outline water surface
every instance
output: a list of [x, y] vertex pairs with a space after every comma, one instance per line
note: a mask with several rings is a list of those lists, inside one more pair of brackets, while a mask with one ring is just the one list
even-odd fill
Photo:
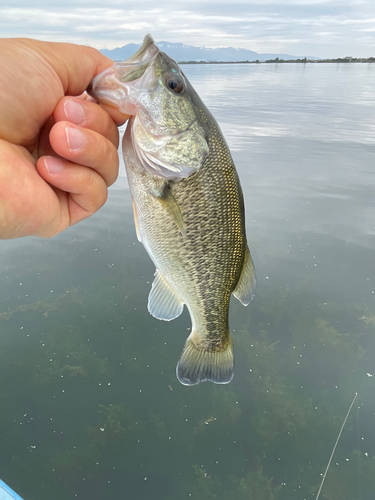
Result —
[[206, 383], [191, 388], [180, 385], [175, 376], [175, 366], [191, 325], [188, 313], [169, 323], [156, 320], [147, 313], [147, 296], [153, 279], [154, 267], [135, 235], [129, 192], [124, 172], [110, 191], [109, 201], [97, 215], [50, 240], [32, 238], [0, 242], [0, 477], [27, 500], [111, 499], [148, 500], [213, 499], [228, 500], [288, 500], [315, 499], [328, 461], [345, 416], [356, 392], [358, 396], [344, 428], [319, 499], [372, 500], [375, 474], [375, 275], [375, 168], [375, 64], [285, 64], [237, 65], [187, 65], [182, 68], [219, 122], [233, 154], [244, 191], [248, 240], [257, 271], [258, 285], [256, 299], [245, 309], [237, 300], [231, 303], [230, 324], [235, 345], [236, 367], [233, 382], [225, 387]]

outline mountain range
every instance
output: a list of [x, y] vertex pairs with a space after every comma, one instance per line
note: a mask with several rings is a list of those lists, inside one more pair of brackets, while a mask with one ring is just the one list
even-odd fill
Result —
[[[303, 59], [305, 55], [297, 56], [285, 54], [258, 53], [248, 49], [239, 49], [231, 47], [219, 48], [215, 48], [197, 47], [180, 43], [173, 43], [164, 41], [156, 42], [156, 44], [160, 49], [178, 62], [197, 61], [215, 62], [222, 61], [228, 62], [251, 61], [264, 61], [277, 58], [287, 60]], [[124, 60], [128, 58], [137, 51], [141, 44], [132, 43], [113, 49], [102, 49], [101, 52], [112, 59], [117, 61]], [[319, 58], [311, 56], [306, 56], [309, 59], [319, 60]]]

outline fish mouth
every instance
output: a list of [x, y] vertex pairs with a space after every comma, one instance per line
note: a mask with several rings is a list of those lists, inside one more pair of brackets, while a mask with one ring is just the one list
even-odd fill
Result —
[[[131, 56], [125, 61], [116, 63], [112, 66], [95, 77], [87, 87], [86, 92], [95, 99], [102, 103], [118, 107], [120, 111], [126, 114], [135, 115], [136, 111], [135, 105], [127, 98], [137, 85], [135, 81], [141, 79], [145, 74], [147, 70], [160, 52], [151, 35], [147, 34], [144, 39], [142, 46]], [[149, 88], [158, 83], [154, 75], [148, 75], [148, 84]], [[139, 82], [140, 89], [143, 82]]]

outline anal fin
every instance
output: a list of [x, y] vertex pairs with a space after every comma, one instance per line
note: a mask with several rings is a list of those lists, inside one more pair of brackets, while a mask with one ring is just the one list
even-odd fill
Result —
[[182, 313], [184, 303], [177, 295], [166, 280], [162, 275], [159, 270], [156, 270], [155, 277], [148, 299], [148, 309], [151, 315], [158, 319], [168, 321], [175, 319]]
[[253, 298], [255, 294], [256, 280], [255, 271], [253, 261], [248, 247], [246, 246], [244, 261], [240, 277], [236, 286], [232, 293], [243, 305], [247, 306]]

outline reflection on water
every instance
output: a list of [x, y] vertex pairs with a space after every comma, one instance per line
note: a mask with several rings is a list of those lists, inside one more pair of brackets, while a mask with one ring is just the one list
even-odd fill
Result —
[[206, 383], [192, 388], [180, 386], [175, 377], [175, 366], [191, 324], [187, 312], [171, 323], [157, 321], [147, 313], [146, 302], [155, 269], [135, 236], [128, 191], [124, 174], [111, 190], [108, 204], [95, 216], [51, 240], [26, 239], [1, 243], [0, 281], [0, 476], [27, 500], [127, 498], [141, 500], [219, 499], [224, 500], [286, 500], [315, 498], [336, 439], [355, 392], [359, 394], [339, 442], [319, 499], [372, 499], [375, 468], [375, 439], [373, 430], [375, 365], [374, 188], [375, 137], [373, 119], [375, 108], [374, 65], [279, 65], [187, 66], [183, 68], [220, 123], [230, 145], [241, 178], [246, 203], [247, 231], [258, 277], [257, 297], [247, 309], [234, 301], [230, 307], [236, 358], [235, 380], [226, 387]]

